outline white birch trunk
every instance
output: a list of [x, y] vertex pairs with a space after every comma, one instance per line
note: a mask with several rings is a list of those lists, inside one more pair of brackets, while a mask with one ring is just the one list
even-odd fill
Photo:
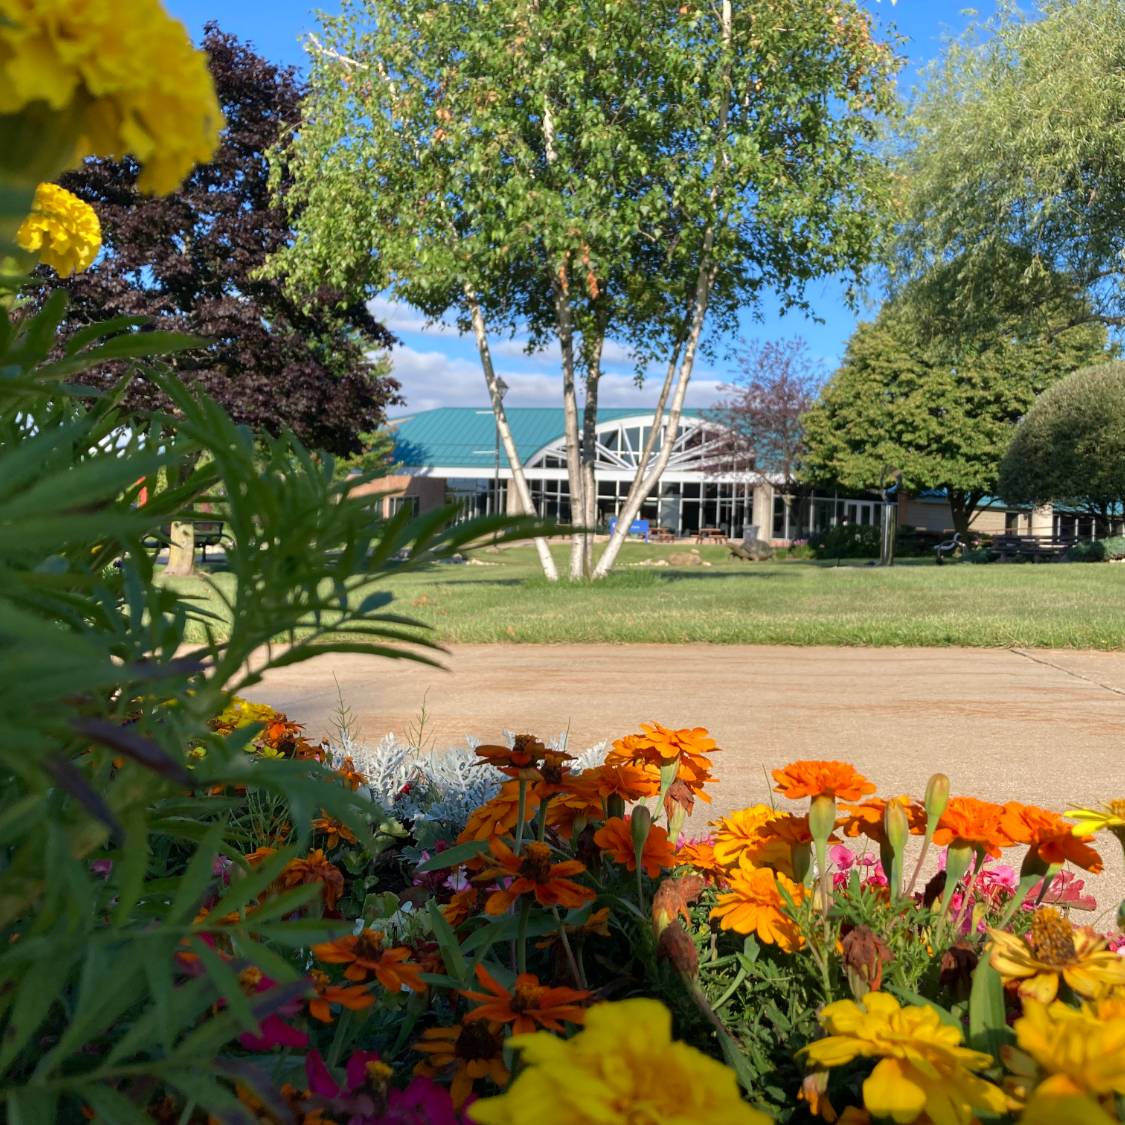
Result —
[[[464, 289], [470, 309], [474, 333], [501, 443], [512, 471], [512, 483], [524, 514], [530, 516], [537, 515], [504, 410], [491, 357], [483, 314], [472, 288], [467, 283]], [[539, 537], [534, 540], [543, 572], [549, 581], [558, 581], [558, 574], [546, 539]]]
[[[616, 528], [592, 573], [594, 578], [602, 578], [610, 571], [644, 500], [658, 483], [669, 459], [674, 438], [677, 432], [715, 277], [715, 266], [712, 258], [717, 217], [713, 217], [705, 232], [686, 345], [676, 378], [667, 424], [663, 425], [662, 410], [655, 411], [652, 431], [624, 508], [619, 514]], [[732, 0], [721, 0], [721, 38], [725, 55], [722, 97], [717, 121], [715, 155], [717, 164], [722, 168], [728, 163], [723, 148], [726, 138], [731, 94], [730, 57], [732, 38]], [[720, 208], [721, 171], [708, 194], [713, 216]], [[655, 437], [661, 427], [666, 436], [650, 470], [648, 460]], [[665, 381], [665, 391], [674, 366], [670, 364], [669, 374]]]

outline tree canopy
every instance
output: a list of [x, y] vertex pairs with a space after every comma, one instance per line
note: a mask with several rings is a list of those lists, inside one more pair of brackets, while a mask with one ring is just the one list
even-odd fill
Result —
[[[894, 52], [872, 37], [869, 17], [850, 0], [687, 0], [679, 5], [637, 0], [349, 0], [312, 43], [312, 91], [293, 162], [298, 238], [279, 265], [308, 291], [323, 283], [366, 296], [386, 289], [435, 318], [448, 315], [475, 333], [491, 398], [519, 494], [522, 480], [491, 370], [488, 333], [528, 332], [532, 348], [559, 343], [573, 518], [592, 525], [594, 436], [603, 343], [612, 338], [629, 346], [641, 370], [649, 360], [667, 371], [658, 402], [674, 431], [706, 326], [728, 332], [766, 289], [802, 306], [808, 281], [833, 272], [856, 274], [870, 259], [888, 191], [885, 169], [872, 150], [879, 118], [893, 105]], [[618, 526], [624, 530], [663, 467], [658, 424], [649, 466], [640, 468]], [[590, 538], [577, 539], [571, 574], [590, 573]], [[625, 532], [621, 530], [595, 569], [605, 573]], [[578, 395], [584, 399], [586, 431], [579, 434]]]
[[995, 278], [991, 322], [960, 320], [948, 294], [960, 274], [956, 262], [886, 303], [874, 321], [860, 324], [848, 344], [844, 360], [805, 419], [806, 451], [801, 474], [808, 480], [832, 482], [851, 489], [878, 489], [895, 469], [902, 472], [902, 486], [910, 490], [943, 489], [948, 495], [955, 527], [964, 534], [982, 498], [996, 493], [998, 468], [1018, 422], [1041, 391], [1070, 372], [1107, 355], [1105, 327], [1092, 321], [1055, 336], [1047, 328], [1057, 316], [1080, 317], [1084, 303], [1061, 297], [1030, 314], [1020, 310], [1020, 297], [1004, 287], [1004, 275]]
[[1125, 117], [1125, 0], [1044, 0], [1025, 15], [1007, 6], [995, 20], [974, 28], [965, 39], [951, 44], [915, 99], [896, 164], [903, 202], [897, 270], [916, 278], [937, 264], [958, 260], [961, 280], [955, 298], [963, 310], [986, 309], [988, 281], [996, 260], [1014, 246], [1024, 253], [1028, 265], [1021, 280], [1028, 305], [1039, 304], [1038, 286], [1051, 274], [1090, 299], [1080, 314], [1113, 325], [1125, 324], [1125, 151], [1120, 126]]
[[[378, 429], [388, 403], [397, 401], [397, 384], [387, 376], [385, 363], [368, 358], [370, 348], [387, 346], [393, 339], [369, 314], [363, 302], [324, 286], [296, 302], [277, 280], [259, 275], [266, 258], [290, 241], [291, 229], [285, 208], [270, 199], [268, 151], [285, 142], [300, 121], [301, 86], [293, 69], [276, 67], [212, 23], [207, 26], [203, 44], [226, 121], [220, 147], [212, 163], [195, 168], [178, 191], [163, 197], [146, 196], [137, 189], [139, 166], [133, 161], [90, 160], [60, 182], [95, 207], [102, 225], [104, 253], [89, 271], [64, 282], [44, 277], [38, 301], [55, 285], [65, 285], [72, 295], [66, 327], [75, 328], [119, 314], [154, 317], [160, 326], [206, 337], [208, 346], [175, 358], [178, 376], [218, 400], [237, 422], [275, 434], [288, 427], [309, 446], [340, 454], [360, 450], [359, 433]], [[155, 385], [138, 379], [130, 385], [126, 406], [136, 412], [167, 406]], [[109, 368], [83, 374], [83, 380], [107, 387], [120, 373]]]
[[1085, 510], [1103, 520], [1125, 511], [1125, 362], [1113, 361], [1080, 369], [1047, 389], [1037, 400], [1019, 426], [999, 469], [999, 491], [1008, 501], [1038, 504], [1059, 502]]

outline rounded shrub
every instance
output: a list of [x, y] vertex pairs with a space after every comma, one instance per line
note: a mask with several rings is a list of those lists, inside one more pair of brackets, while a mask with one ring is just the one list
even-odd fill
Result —
[[1019, 426], [999, 469], [998, 492], [1010, 503], [1044, 504], [1063, 500], [1105, 516], [1118, 509], [1125, 497], [1125, 362], [1113, 361], [1075, 371], [1039, 396]]

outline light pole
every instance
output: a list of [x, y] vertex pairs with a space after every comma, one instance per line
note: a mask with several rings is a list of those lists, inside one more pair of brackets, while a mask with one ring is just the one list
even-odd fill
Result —
[[[493, 503], [494, 509], [493, 514], [500, 514], [500, 433], [499, 418], [497, 413], [494, 417], [495, 423], [495, 449]], [[496, 391], [498, 403], [502, 404], [509, 386], [500, 377], [496, 381]], [[494, 532], [494, 545], [498, 538], [498, 528]]]

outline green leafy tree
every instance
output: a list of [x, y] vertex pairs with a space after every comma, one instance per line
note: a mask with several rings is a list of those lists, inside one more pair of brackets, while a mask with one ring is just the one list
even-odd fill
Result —
[[[576, 535], [569, 573], [604, 575], [612, 566], [631, 520], [664, 469], [672, 444], [660, 442], [665, 426], [675, 433], [696, 358], [711, 337], [736, 330], [738, 317], [768, 289], [803, 307], [807, 282], [830, 273], [858, 274], [872, 253], [889, 185], [871, 146], [880, 117], [893, 106], [894, 53], [871, 35], [870, 18], [850, 0], [687, 0], [679, 5], [641, 0], [503, 0], [483, 5], [464, 0], [349, 0], [312, 43], [312, 95], [284, 166], [295, 178], [287, 197], [299, 236], [275, 266], [306, 292], [323, 283], [352, 293], [388, 291], [434, 318], [450, 316], [475, 338], [517, 497], [528, 512], [531, 503], [497, 387], [489, 334], [527, 332], [531, 348], [559, 345], [572, 518], [588, 528], [594, 525], [594, 431], [605, 340], [626, 343], [642, 373], [651, 362], [664, 371], [650, 439], [612, 539], [595, 566], [591, 535]], [[555, 572], [543, 542], [539, 553], [549, 577]]]
[[1052, 386], [1039, 397], [1020, 424], [1000, 467], [999, 490], [1009, 501], [1042, 504], [1058, 501], [1090, 512], [1105, 532], [1110, 517], [1125, 512], [1125, 363], [1116, 361], [1083, 368]]
[[1125, 3], [1121, 0], [1044, 0], [1023, 14], [1006, 6], [996, 20], [973, 28], [963, 40], [953, 43], [932, 72], [912, 107], [898, 164], [904, 202], [897, 269], [915, 278], [937, 263], [960, 260], [961, 284], [955, 298], [965, 311], [987, 311], [989, 280], [995, 261], [1015, 245], [1025, 253], [1028, 265], [1020, 281], [1029, 305], [1039, 304], [1042, 280], [1052, 272], [1090, 300], [1074, 314], [1111, 325], [1125, 324], [1125, 259], [1120, 255], [1125, 233], [1125, 148], [1120, 125], [1125, 116], [1125, 88], [1120, 75], [1125, 51]]
[[1073, 299], [1057, 298], [1031, 315], [1021, 310], [1022, 297], [1007, 284], [1019, 266], [1010, 258], [1010, 273], [995, 276], [991, 292], [992, 316], [967, 321], [958, 315], [952, 300], [960, 274], [957, 263], [914, 285], [884, 307], [873, 322], [860, 324], [849, 342], [842, 365], [825, 386], [817, 403], [805, 417], [804, 478], [854, 489], [879, 489], [893, 470], [901, 470], [903, 487], [911, 490], [942, 489], [947, 493], [955, 529], [965, 534], [982, 499], [996, 493], [998, 467], [1020, 419], [1043, 389], [1082, 365], [1106, 355], [1105, 327], [1090, 322], [1053, 337], [1047, 330], [1054, 317], [1078, 318], [1086, 305]]

